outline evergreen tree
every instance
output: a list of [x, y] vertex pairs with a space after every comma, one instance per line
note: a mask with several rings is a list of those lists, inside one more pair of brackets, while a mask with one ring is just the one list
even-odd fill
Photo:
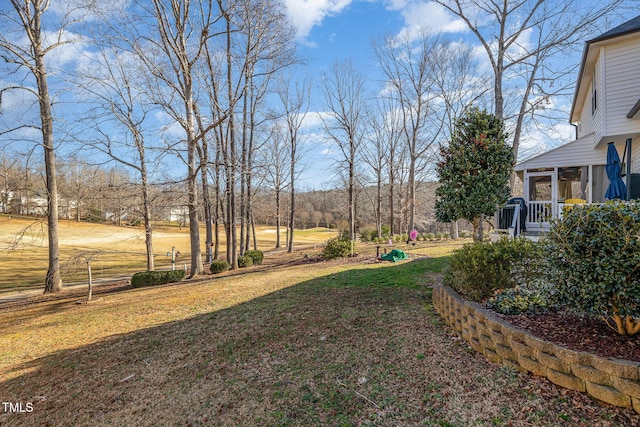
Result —
[[473, 108], [456, 121], [454, 131], [449, 145], [440, 147], [440, 159], [436, 168], [440, 185], [436, 192], [436, 217], [439, 222], [451, 222], [463, 218], [471, 222], [474, 230], [474, 240], [482, 240], [482, 231], [480, 224], [482, 216], [494, 214], [498, 206], [506, 201], [510, 194], [509, 180], [515, 163], [512, 148], [506, 141], [507, 135], [502, 121], [484, 110]]

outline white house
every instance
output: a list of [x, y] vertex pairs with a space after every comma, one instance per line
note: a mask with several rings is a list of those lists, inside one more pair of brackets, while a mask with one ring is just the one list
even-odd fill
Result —
[[609, 183], [605, 170], [608, 143], [614, 143], [623, 162], [623, 174], [632, 198], [640, 198], [640, 15], [623, 24], [593, 39], [586, 42], [569, 120], [576, 128], [576, 140], [552, 150], [517, 164], [515, 170], [524, 183], [524, 198], [527, 210], [526, 221], [526, 232], [536, 232], [548, 230], [550, 219], [560, 216], [572, 204], [603, 202]]

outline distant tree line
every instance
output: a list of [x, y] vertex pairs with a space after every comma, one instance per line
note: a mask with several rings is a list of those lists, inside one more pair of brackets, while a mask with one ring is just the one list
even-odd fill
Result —
[[[67, 220], [114, 224], [120, 226], [143, 226], [144, 218], [138, 180], [127, 169], [112, 165], [96, 165], [76, 157], [58, 162], [59, 178], [59, 218]], [[0, 213], [31, 216], [46, 216], [46, 190], [42, 165], [35, 161], [27, 167], [21, 156], [2, 154], [0, 158]], [[339, 230], [348, 230], [348, 210], [346, 206], [347, 198], [344, 189], [299, 191], [296, 196], [295, 222], [298, 229], [324, 227]], [[150, 186], [151, 217], [154, 224], [173, 222], [181, 226], [188, 225], [188, 214], [186, 194], [183, 182], [164, 182]], [[437, 184], [433, 182], [419, 182], [417, 188], [417, 203], [416, 228], [422, 232], [448, 232], [448, 224], [435, 222], [434, 201]], [[273, 187], [263, 185], [255, 190], [252, 205], [254, 225], [277, 227], [278, 219]], [[376, 227], [377, 212], [367, 193], [374, 193], [376, 189], [372, 186], [361, 188], [357, 195], [358, 216], [356, 226], [357, 231]], [[394, 230], [407, 230], [409, 215], [407, 200], [398, 197], [394, 204], [398, 209], [392, 216], [388, 200], [384, 199], [381, 205], [382, 223], [390, 229], [390, 217], [395, 217]], [[401, 195], [407, 192], [397, 191], [403, 184], [397, 184], [396, 194]], [[284, 210], [289, 209], [288, 200], [281, 205]], [[390, 189], [385, 185], [382, 190], [387, 193]], [[204, 214], [201, 206], [200, 216]], [[281, 219], [280, 225], [285, 228]]]

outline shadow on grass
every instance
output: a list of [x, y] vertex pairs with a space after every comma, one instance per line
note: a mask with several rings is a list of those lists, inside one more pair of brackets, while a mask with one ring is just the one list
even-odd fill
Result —
[[[493, 368], [472, 352], [462, 351], [460, 342], [435, 326], [429, 307], [433, 275], [446, 265], [445, 259], [427, 259], [369, 269], [356, 269], [319, 277], [236, 306], [117, 336], [79, 348], [61, 351], [19, 365], [29, 373], [0, 383], [0, 399], [4, 402], [33, 403], [32, 413], [0, 413], [0, 425], [382, 425], [435, 425], [447, 420], [457, 425], [492, 423], [503, 413], [519, 414], [523, 403], [536, 406], [516, 375]], [[543, 425], [554, 424], [558, 417], [549, 410], [536, 413]]]

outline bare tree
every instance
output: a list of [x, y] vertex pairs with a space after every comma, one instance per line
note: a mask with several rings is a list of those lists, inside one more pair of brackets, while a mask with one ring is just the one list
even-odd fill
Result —
[[367, 108], [366, 89], [364, 77], [357, 71], [351, 61], [346, 61], [341, 63], [336, 61], [330, 71], [323, 78], [322, 86], [324, 106], [331, 116], [323, 119], [324, 128], [329, 138], [339, 149], [342, 156], [340, 162], [346, 171], [347, 177], [349, 236], [351, 240], [355, 239], [356, 233], [356, 170], [357, 162], [364, 139], [366, 122], [366, 112]]
[[[231, 245], [230, 227], [228, 225], [231, 220], [226, 214], [227, 201], [222, 191], [223, 172], [225, 172], [228, 192], [230, 182], [228, 177], [233, 165], [228, 153], [232, 142], [228, 137], [229, 126], [222, 126], [226, 119], [232, 125], [233, 120], [230, 116], [236, 103], [242, 96], [241, 85], [237, 85], [235, 90], [224, 93], [224, 83], [231, 84], [232, 79], [224, 75], [225, 69], [228, 73], [230, 68], [226, 66], [224, 56], [219, 52], [231, 49], [231, 37], [224, 37], [225, 47], [215, 50], [211, 42], [204, 46], [204, 64], [201, 78], [204, 83], [201, 91], [206, 94], [208, 118], [203, 112], [206, 108], [201, 106], [197, 115], [200, 131], [205, 132], [208, 122], [221, 123], [217, 127], [203, 134], [203, 143], [199, 153], [202, 171], [203, 197], [205, 212], [207, 244], [213, 246], [213, 254], [210, 247], [207, 248], [209, 258], [218, 259], [220, 251], [220, 218], [224, 219], [227, 242], [227, 259], [231, 264], [231, 249], [235, 247], [235, 243]], [[214, 145], [213, 166], [210, 170], [208, 143], [211, 132]], [[214, 190], [214, 201], [209, 198], [208, 177], [211, 177]], [[226, 33], [231, 31], [231, 24], [225, 20]], [[224, 5], [219, 4], [220, 9]]]
[[441, 115], [444, 121], [444, 125], [440, 138], [447, 140], [453, 133], [456, 119], [465, 113], [472, 105], [483, 106], [487, 103], [489, 80], [486, 76], [477, 74], [477, 65], [474, 59], [474, 48], [470, 45], [443, 39], [431, 50], [433, 69], [434, 90], [443, 104], [443, 111]]
[[273, 77], [278, 73], [297, 62], [294, 47], [295, 30], [288, 22], [281, 2], [270, 0], [243, 0], [238, 2], [237, 12], [239, 24], [238, 38], [242, 40], [242, 51], [237, 53], [244, 64], [244, 81], [241, 132], [241, 150], [240, 163], [241, 167], [240, 186], [240, 218], [241, 222], [240, 251], [241, 255], [248, 248], [251, 228], [251, 206], [253, 165], [256, 150], [260, 148], [256, 136], [259, 126], [267, 120], [266, 116], [259, 116], [259, 107], [263, 101]]
[[276, 121], [272, 124], [270, 137], [260, 160], [263, 166], [266, 182], [274, 190], [276, 234], [276, 239], [275, 248], [281, 248], [281, 243], [282, 205], [281, 201], [282, 193], [286, 189], [287, 185], [286, 179], [290, 165], [287, 161], [287, 157], [289, 152], [287, 136], [282, 124]]
[[7, 213], [11, 211], [11, 205], [15, 202], [18, 197], [20, 185], [20, 173], [21, 173], [17, 159], [10, 157], [3, 151], [0, 163], [0, 212]]
[[[0, 92], [0, 106], [3, 95], [10, 91], [18, 90], [29, 91], [38, 101], [40, 124], [20, 124], [1, 133], [8, 133], [28, 127], [39, 129], [42, 136], [41, 146], [44, 152], [44, 161], [46, 172], [48, 239], [48, 268], [45, 281], [45, 293], [60, 291], [63, 287], [60, 271], [58, 225], [58, 191], [56, 177], [56, 162], [54, 138], [54, 119], [52, 111], [52, 101], [49, 88], [49, 72], [46, 59], [57, 49], [72, 41], [65, 29], [74, 22], [70, 18], [71, 14], [50, 21], [59, 23], [56, 29], [50, 30], [43, 27], [43, 18], [47, 12], [50, 4], [49, 0], [10, 0], [11, 7], [0, 11], [0, 18], [4, 27], [14, 32], [14, 39], [7, 38], [8, 31], [0, 33], [0, 56], [5, 62], [14, 66], [14, 73], [25, 69], [35, 80], [35, 89], [27, 83], [3, 88]], [[25, 81], [26, 75], [18, 80]]]
[[568, 77], [573, 75], [572, 69], [553, 67], [551, 61], [580, 45], [576, 42], [587, 38], [588, 34], [600, 28], [597, 24], [620, 7], [624, 0], [612, 0], [604, 2], [577, 0], [555, 1], [533, 0], [511, 0], [497, 1], [471, 0], [434, 0], [463, 21], [481, 44], [493, 71], [493, 91], [494, 115], [500, 119], [516, 122], [512, 126], [513, 147], [514, 157], [517, 159], [524, 122], [527, 115], [534, 115], [551, 96], [568, 94], [573, 83]]
[[[92, 61], [92, 69], [81, 72], [79, 81], [80, 89], [93, 106], [86, 118], [97, 132], [98, 138], [90, 142], [91, 146], [117, 162], [136, 171], [140, 178], [140, 189], [142, 197], [143, 220], [145, 231], [145, 240], [147, 263], [147, 270], [151, 271], [155, 269], [152, 238], [153, 231], [152, 222], [149, 174], [148, 175], [149, 149], [146, 134], [145, 124], [154, 108], [148, 96], [141, 73], [141, 65], [137, 57], [115, 46], [101, 46], [97, 60]], [[119, 33], [119, 38], [126, 41], [127, 35]], [[116, 37], [114, 44], [119, 42]]]
[[84, 217], [84, 209], [87, 204], [88, 200], [95, 191], [94, 185], [99, 169], [97, 166], [90, 164], [86, 161], [76, 157], [72, 157], [60, 163], [61, 172], [58, 178], [60, 190], [60, 194], [75, 209], [75, 218], [76, 222], [80, 222]]
[[281, 103], [282, 111], [282, 118], [286, 130], [289, 154], [289, 166], [288, 170], [289, 174], [289, 212], [287, 236], [287, 252], [293, 252], [295, 216], [295, 207], [296, 189], [295, 182], [301, 170], [297, 170], [303, 153], [302, 148], [302, 139], [299, 135], [299, 131], [308, 112], [310, 97], [310, 85], [303, 80], [291, 81], [286, 75], [276, 83], [276, 91]]
[[204, 0], [152, 0], [152, 12], [156, 22], [156, 32], [145, 36], [143, 40], [147, 43], [138, 45], [136, 51], [160, 86], [153, 93], [160, 105], [169, 116], [179, 124], [184, 132], [186, 142], [187, 188], [189, 219], [191, 266], [190, 277], [195, 277], [204, 271], [201, 253], [199, 223], [198, 213], [199, 209], [197, 183], [199, 166], [197, 152], [197, 147], [206, 132], [220, 124], [211, 122], [206, 129], [196, 129], [195, 97], [197, 83], [195, 79], [194, 67], [203, 55], [204, 48], [211, 36], [212, 25], [219, 17], [213, 14], [211, 2]]
[[368, 127], [371, 131], [366, 138], [366, 143], [363, 147], [363, 160], [369, 167], [373, 176], [375, 187], [375, 197], [369, 196], [366, 186], [363, 186], [365, 193], [372, 201], [374, 216], [378, 238], [382, 237], [382, 212], [383, 190], [385, 170], [387, 166], [387, 154], [385, 140], [386, 142], [387, 119], [385, 109], [379, 108], [374, 113], [370, 113], [368, 117], [369, 122]]
[[93, 286], [92, 275], [91, 263], [104, 253], [102, 250], [87, 250], [85, 251], [81, 251], [70, 257], [65, 264], [65, 267], [70, 270], [78, 268], [80, 264], [85, 264], [87, 271], [87, 281], [88, 285], [87, 302], [92, 301]]
[[397, 100], [402, 118], [404, 139], [408, 152], [409, 169], [408, 186], [408, 228], [413, 229], [415, 225], [416, 193], [417, 176], [428, 164], [430, 153], [442, 130], [442, 112], [438, 106], [439, 95], [435, 81], [437, 57], [437, 48], [440, 42], [439, 37], [430, 37], [425, 34], [420, 34], [416, 41], [407, 36], [400, 38], [389, 38], [373, 43], [373, 50], [387, 80], [389, 95]]

